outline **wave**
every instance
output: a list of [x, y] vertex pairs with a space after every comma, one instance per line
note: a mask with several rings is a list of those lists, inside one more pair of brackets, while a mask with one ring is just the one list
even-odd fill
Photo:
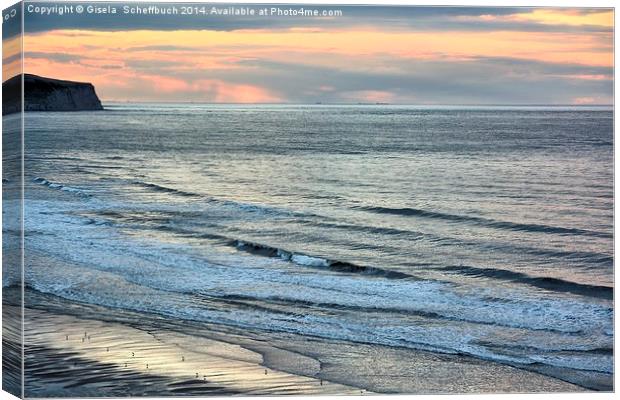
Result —
[[482, 226], [500, 229], [541, 233], [591, 236], [605, 238], [612, 238], [613, 234], [576, 228], [569, 228], [545, 225], [541, 224], [529, 224], [495, 220], [481, 217], [452, 214], [412, 208], [366, 207], [354, 207], [353, 208], [379, 214], [386, 214], [437, 219], [455, 222], [462, 222], [473, 223]]
[[90, 197], [90, 195], [79, 189], [67, 186], [63, 184], [52, 182], [40, 177], [33, 178], [33, 182], [46, 186], [50, 188], [72, 193], [85, 197]]
[[235, 239], [229, 243], [240, 250], [253, 254], [268, 257], [277, 257], [301, 266], [319, 268], [325, 268], [336, 272], [353, 273], [358, 273], [391, 279], [419, 279], [416, 276], [396, 271], [392, 271], [374, 267], [362, 266], [347, 262], [329, 259], [305, 254], [297, 252], [293, 252], [270, 246]]
[[190, 198], [203, 199], [208, 203], [215, 204], [222, 206], [229, 207], [246, 212], [261, 214], [302, 215], [306, 214], [295, 213], [290, 211], [278, 209], [261, 205], [242, 203], [234, 201], [215, 198], [204, 194], [200, 194], [172, 188], [148, 182], [140, 181], [133, 181], [132, 184], [157, 192]]
[[[279, 258], [304, 267], [326, 268], [333, 271], [347, 273], [359, 273], [391, 279], [420, 279], [414, 275], [373, 267], [357, 265], [349, 262], [324, 258], [253, 242], [216, 233], [201, 232], [176, 226], [171, 226], [164, 224], [158, 224], [154, 226], [151, 225], [147, 228], [183, 236], [202, 239], [215, 240], [223, 244], [234, 247], [239, 250], [259, 256]], [[141, 223], [154, 221], [153, 215], [146, 218], [134, 213], [125, 214], [117, 211], [104, 210], [96, 213], [97, 216], [123, 222]], [[88, 224], [102, 225], [102, 222], [86, 214], [84, 215], [89, 218]]]
[[485, 277], [505, 281], [517, 282], [544, 289], [559, 292], [571, 293], [596, 298], [612, 300], [614, 287], [584, 284], [568, 281], [559, 278], [543, 277], [533, 277], [524, 273], [500, 269], [490, 268], [480, 268], [468, 266], [446, 266], [446, 267], [437, 268], [446, 271], [455, 272], [466, 276], [477, 277]]
[[[67, 229], [53, 219], [45, 221], [45, 228], [59, 235], [48, 235], [33, 242], [33, 250], [62, 261], [49, 263], [45, 257], [37, 267], [28, 269], [28, 282], [37, 282], [37, 288], [78, 301], [168, 315], [181, 320], [194, 320], [286, 332], [295, 332], [340, 340], [365, 341], [387, 345], [441, 351], [459, 351], [479, 357], [500, 358], [505, 354], [472, 342], [472, 338], [487, 338], [500, 327], [535, 330], [536, 334], [524, 335], [523, 345], [555, 346], [557, 335], [567, 339], [563, 347], [579, 342], [579, 335], [592, 333], [597, 339], [591, 346], [607, 347], [608, 335], [601, 339], [597, 333], [601, 328], [609, 329], [613, 310], [573, 299], [551, 300], [542, 297], [515, 299], [507, 292], [506, 302], [490, 301], [482, 293], [464, 294], [452, 291], [450, 285], [442, 282], [408, 279], [397, 281], [370, 277], [380, 271], [365, 269], [371, 276], [357, 275], [335, 276], [323, 273], [304, 273], [307, 269], [291, 265], [285, 270], [281, 261], [247, 262], [251, 257], [210, 248], [193, 251], [193, 247], [162, 246], [157, 242], [135, 241], [102, 232], [97, 228], [80, 224], [70, 225], [74, 229], [62, 247], [56, 238]], [[243, 251], [259, 251], [270, 257], [284, 257], [286, 261], [310, 268], [327, 269], [334, 262], [314, 254], [293, 253], [273, 246], [234, 241], [230, 244]], [[195, 301], [194, 294], [225, 298], [237, 295], [249, 296], [248, 303], [227, 308]], [[90, 247], [69, 238], [87, 238], [93, 234], [100, 238]], [[125, 296], [143, 289], [142, 296]], [[195, 235], [199, 233], [188, 229], [186, 234]], [[40, 204], [41, 210], [47, 210], [47, 204]], [[253, 310], [251, 305], [258, 305], [261, 310]], [[522, 355], [527, 360], [527, 348]]]
[[185, 197], [201, 197], [201, 195], [194, 193], [180, 190], [176, 189], [170, 188], [156, 184], [146, 182], [138, 181], [134, 181], [133, 184], [155, 191], [177, 195]]
[[613, 267], [614, 258], [613, 255], [609, 255], [595, 252], [581, 251], [567, 251], [547, 249], [532, 248], [517, 246], [511, 246], [518, 251], [523, 251], [535, 255], [539, 255], [547, 257], [565, 258], [565, 259], [581, 261], [589, 264]]
[[395, 236], [400, 235], [405, 236], [409, 236], [413, 239], [419, 239], [424, 237], [435, 238], [435, 236], [425, 233], [410, 230], [406, 230], [388, 227], [374, 226], [358, 224], [353, 224], [340, 222], [336, 223], [326, 222], [329, 218], [328, 217], [320, 216], [321, 220], [302, 220], [304, 219], [297, 220], [294, 222], [301, 224], [348, 231], [355, 231], [374, 234], [392, 235]]
[[[441, 246], [457, 246], [462, 247], [466, 246], [487, 249], [494, 252], [499, 251], [528, 253], [537, 256], [560, 258], [580, 261], [595, 264], [613, 266], [613, 256], [596, 252], [580, 251], [567, 251], [519, 245], [515, 243], [508, 244], [493, 242], [469, 240], [447, 236], [442, 236], [420, 231], [357, 224], [325, 222], [326, 217], [321, 217], [323, 220], [313, 220], [299, 219], [294, 222], [311, 226], [342, 230], [384, 235], [405, 237], [411, 241], [423, 240], [434, 243]], [[385, 250], [385, 246], [381, 248]]]

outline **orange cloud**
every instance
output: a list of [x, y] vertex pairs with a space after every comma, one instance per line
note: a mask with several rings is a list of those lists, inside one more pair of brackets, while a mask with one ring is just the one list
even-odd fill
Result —
[[590, 104], [594, 104], [596, 100], [592, 97], [578, 97], [573, 99], [572, 103], [576, 105], [583, 105]]
[[393, 102], [396, 96], [391, 92], [387, 91], [369, 90], [363, 91], [346, 92], [343, 95], [344, 98], [354, 102], [384, 103], [388, 103]]
[[[156, 96], [156, 91], [170, 95], [180, 92], [190, 93], [197, 100], [241, 102], [269, 102], [281, 100], [280, 95], [256, 82], [249, 85], [241, 79], [224, 82], [210, 79], [209, 73], [239, 71], [261, 72], [261, 62], [290, 63], [293, 59], [308, 66], [363, 73], [402, 73], [402, 66], [395, 64], [393, 60], [401, 60], [414, 66], [417, 60], [449, 62], [501, 57], [543, 62], [579, 64], [596, 67], [613, 67], [613, 36], [608, 32], [565, 33], [500, 31], [494, 32], [462, 31], [428, 32], [379, 30], [371, 27], [348, 29], [294, 29], [273, 31], [265, 29], [226, 31], [194, 30], [162, 31], [142, 30], [118, 31], [57, 30], [25, 35], [25, 72], [67, 79], [93, 81], [103, 99], [112, 99], [122, 95], [129, 99], [142, 100]], [[523, 14], [530, 18], [551, 20], [551, 16], [576, 21], [589, 21], [584, 14], [551, 13], [544, 10]], [[359, 94], [362, 101], [391, 102], [387, 93], [369, 93]], [[604, 79], [599, 75], [575, 75], [575, 79], [590, 80]], [[600, 13], [590, 17], [596, 21], [606, 14]], [[136, 82], [142, 82], [148, 88], [138, 89]], [[318, 86], [319, 92], [331, 92]], [[514, 18], [527, 18], [519, 15]]]
[[614, 14], [612, 10], [599, 10], [587, 12], [583, 12], [582, 10], [554, 8], [538, 8], [528, 12], [504, 15], [495, 15], [463, 16], [457, 17], [458, 20], [476, 22], [474, 21], [499, 22], [532, 22], [547, 25], [593, 26], [597, 26], [609, 28], [614, 26]]
[[538, 8], [528, 13], [518, 14], [514, 15], [513, 19], [520, 21], [531, 21], [546, 24], [558, 24], [578, 26], [583, 25], [590, 25], [606, 27], [614, 27], [614, 14], [612, 10], [605, 10], [586, 12], [581, 12], [581, 10], [569, 9], [545, 8]]
[[[553, 62], [567, 62], [580, 63], [587, 59], [589, 65], [611, 66], [613, 62], [613, 39], [611, 33], [572, 34], [566, 33], [512, 32], [399, 32], [368, 30], [364, 31], [354, 30], [350, 31], [336, 30], [314, 33], [290, 31], [286, 32], [276, 32], [264, 30], [214, 31], [180, 31], [136, 31], [116, 32], [52, 31], [41, 34], [29, 35], [25, 38], [25, 48], [30, 51], [62, 52], [79, 50], [84, 56], [108, 59], [127, 59], [139, 55], [130, 48], [150, 46], [171, 47], [182, 45], [197, 50], [189, 54], [175, 53], [177, 57], [189, 62], [193, 59], [206, 62], [209, 58], [209, 52], [214, 49], [231, 48], [248, 55], [253, 53], [252, 48], [261, 48], [260, 52], [279, 52], [282, 56], [289, 50], [305, 53], [318, 53], [369, 58], [378, 54], [432, 58], [434, 54], [446, 57], [481, 56], [514, 57]], [[150, 57], [159, 58], [163, 52], [154, 51], [148, 52], [141, 51], [139, 56], [143, 59]], [[219, 59], [220, 66], [225, 67], [226, 63]], [[87, 50], [80, 43], [90, 45]], [[229, 57], [236, 55], [228, 52]]]
[[20, 73], [22, 68], [21, 49], [21, 36], [17, 36], [9, 39], [3, 40], [2, 55], [3, 59], [2, 68], [2, 80], [4, 81]]
[[613, 79], [613, 77], [609, 75], [599, 74], [582, 74], [580, 75], [561, 75], [561, 77], [566, 77], [574, 79], [585, 80], [591, 80], [598, 81], [609, 80]]
[[216, 80], [200, 80], [194, 86], [193, 91], [207, 91], [214, 94], [213, 101], [223, 103], [276, 103], [284, 100], [272, 93], [267, 89], [252, 85], [232, 84]]

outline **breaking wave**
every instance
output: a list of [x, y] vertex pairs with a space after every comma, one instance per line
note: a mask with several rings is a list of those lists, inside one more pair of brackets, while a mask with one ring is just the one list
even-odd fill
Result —
[[67, 186], [63, 184], [52, 182], [40, 177], [33, 178], [33, 182], [46, 186], [52, 189], [60, 190], [66, 192], [74, 193], [74, 194], [86, 197], [90, 197], [91, 196], [83, 191], [83, 190]]

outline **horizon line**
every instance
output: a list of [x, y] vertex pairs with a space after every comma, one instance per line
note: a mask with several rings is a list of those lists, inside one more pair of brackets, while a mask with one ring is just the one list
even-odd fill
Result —
[[571, 104], [573, 103], [476, 103], [440, 103], [434, 104], [412, 103], [367, 102], [258, 102], [254, 103], [244, 102], [219, 102], [197, 101], [193, 102], [185, 101], [181, 101], [133, 100], [106, 100], [102, 99], [100, 103], [135, 104], [164, 104], [205, 105], [314, 105], [318, 106], [325, 105], [333, 105], [337, 106], [348, 105], [373, 106], [413, 106], [422, 107], [445, 106], [501, 106], [508, 107], [523, 106], [538, 107], [542, 106], [553, 107], [614, 107], [614, 103]]

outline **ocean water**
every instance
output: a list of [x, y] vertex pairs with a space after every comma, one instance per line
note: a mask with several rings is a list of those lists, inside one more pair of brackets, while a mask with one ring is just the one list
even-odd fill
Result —
[[[613, 116], [610, 107], [468, 107], [107, 104], [104, 112], [26, 114], [25, 207], [26, 281], [32, 288], [76, 301], [157, 314], [167, 318], [224, 324], [241, 328], [468, 355], [504, 363], [547, 366], [608, 374], [613, 373]], [[3, 285], [16, 278], [6, 273]]]

